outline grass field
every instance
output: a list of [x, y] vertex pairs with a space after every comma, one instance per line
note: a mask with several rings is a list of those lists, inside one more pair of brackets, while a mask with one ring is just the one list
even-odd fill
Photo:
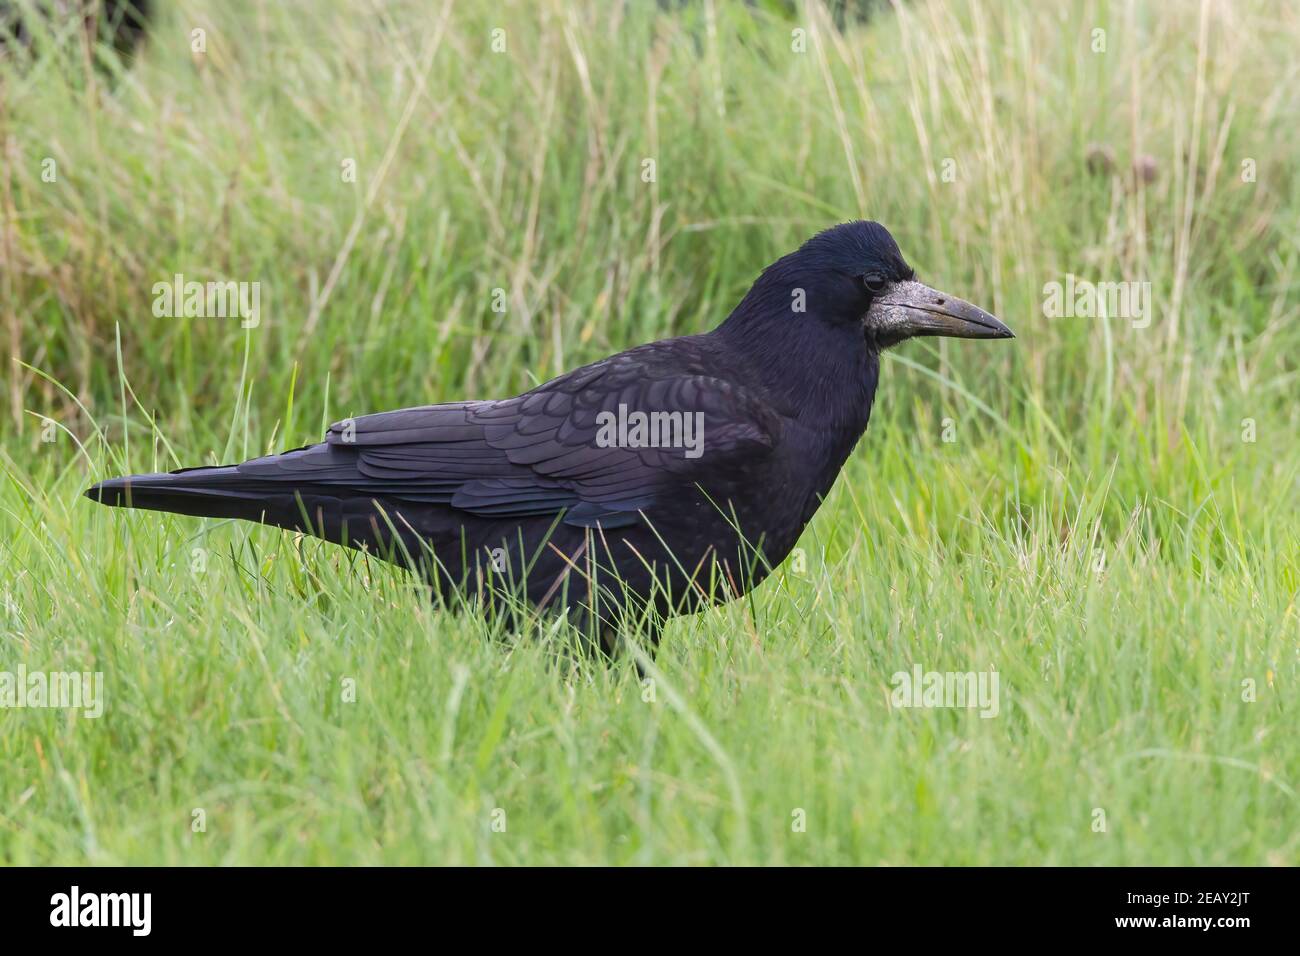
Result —
[[[0, 505], [0, 670], [103, 672], [105, 711], [0, 708], [0, 862], [7, 864], [598, 863], [659, 864], [1295, 864], [1300, 857], [1300, 444], [1300, 60], [1300, 13], [1292, 3], [909, 2], [838, 29], [821, 7], [778, 3], [346, 3], [184, 0], [166, 7], [130, 69], [63, 27], [37, 30], [38, 61], [0, 61], [0, 311], [4, 340]], [[261, 527], [98, 508], [79, 495], [103, 476], [233, 460], [318, 440], [325, 423], [353, 414], [438, 400], [513, 394], [576, 365], [646, 340], [712, 328], [765, 265], [826, 225], [860, 216], [886, 223], [924, 280], [991, 309], [1018, 333], [1009, 344], [919, 340], [888, 354], [870, 429], [794, 554], [750, 599], [670, 624], [649, 685], [628, 661], [557, 666], [553, 636], [507, 644], [479, 619], [438, 614], [410, 577], [346, 551]], [[155, 317], [153, 286], [174, 276], [261, 283], [261, 321]], [[1043, 286], [1067, 277], [1151, 283], [1148, 317], [1049, 318]], [[894, 706], [893, 674], [925, 671], [998, 673], [999, 712]]]

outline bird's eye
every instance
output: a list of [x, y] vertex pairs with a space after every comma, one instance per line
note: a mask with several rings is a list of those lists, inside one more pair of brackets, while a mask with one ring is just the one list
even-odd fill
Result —
[[867, 291], [872, 295], [878, 295], [884, 292], [887, 285], [887, 281], [884, 276], [876, 273], [870, 273], [862, 276], [862, 281]]

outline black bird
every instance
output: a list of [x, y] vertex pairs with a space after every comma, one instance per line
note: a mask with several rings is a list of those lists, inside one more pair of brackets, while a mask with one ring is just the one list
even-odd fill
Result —
[[325, 442], [235, 465], [109, 479], [85, 492], [101, 503], [202, 516], [246, 519], [313, 534], [423, 572], [440, 601], [479, 600], [487, 609], [562, 608], [606, 651], [613, 652], [620, 630], [636, 624], [656, 643], [662, 618], [739, 596], [757, 584], [789, 553], [866, 428], [877, 384], [880, 351], [911, 337], [1011, 338], [1012, 332], [988, 312], [918, 282], [888, 231], [876, 222], [855, 221], [826, 230], [768, 267], [725, 321], [708, 333], [653, 342], [584, 366], [513, 398], [421, 406], [346, 420], [330, 427]]

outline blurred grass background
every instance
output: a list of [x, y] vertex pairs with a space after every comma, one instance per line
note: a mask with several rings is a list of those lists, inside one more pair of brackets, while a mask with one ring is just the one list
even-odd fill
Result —
[[[1300, 10], [1284, 2], [911, 2], [832, 15], [816, 3], [227, 2], [165, 4], [131, 63], [64, 23], [37, 25], [33, 51], [0, 59], [0, 305], [5, 343], [0, 668], [105, 670], [109, 712], [97, 722], [61, 711], [0, 711], [0, 861], [9, 862], [1295, 863], [1300, 847], [1300, 750], [1295, 740], [1300, 571], [1297, 269], [1300, 264]], [[869, 432], [790, 563], [750, 600], [671, 625], [651, 702], [630, 667], [556, 670], [545, 640], [502, 647], [479, 621], [439, 618], [407, 578], [334, 549], [259, 528], [96, 509], [77, 495], [95, 477], [246, 457], [318, 440], [323, 422], [388, 407], [514, 393], [574, 366], [646, 340], [713, 328], [766, 264], [821, 228], [857, 216], [885, 222], [924, 280], [990, 308], [1019, 334], [1014, 343], [911, 342], [888, 355]], [[999, 670], [1002, 715], [889, 709], [889, 676], [915, 662], [935, 670]], [[154, 317], [152, 286], [172, 278], [261, 282], [262, 323]], [[1043, 285], [1066, 277], [1151, 282], [1154, 321], [1045, 317]], [[355, 704], [339, 699], [344, 676], [361, 689]], [[190, 829], [196, 807], [207, 808], [207, 833]]]

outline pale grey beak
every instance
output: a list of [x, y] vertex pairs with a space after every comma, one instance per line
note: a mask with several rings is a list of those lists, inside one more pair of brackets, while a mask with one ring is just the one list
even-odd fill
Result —
[[879, 298], [875, 299], [865, 317], [866, 332], [887, 344], [918, 336], [938, 336], [985, 339], [1014, 338], [1012, 331], [991, 314], [972, 304], [914, 281], [898, 282]]

